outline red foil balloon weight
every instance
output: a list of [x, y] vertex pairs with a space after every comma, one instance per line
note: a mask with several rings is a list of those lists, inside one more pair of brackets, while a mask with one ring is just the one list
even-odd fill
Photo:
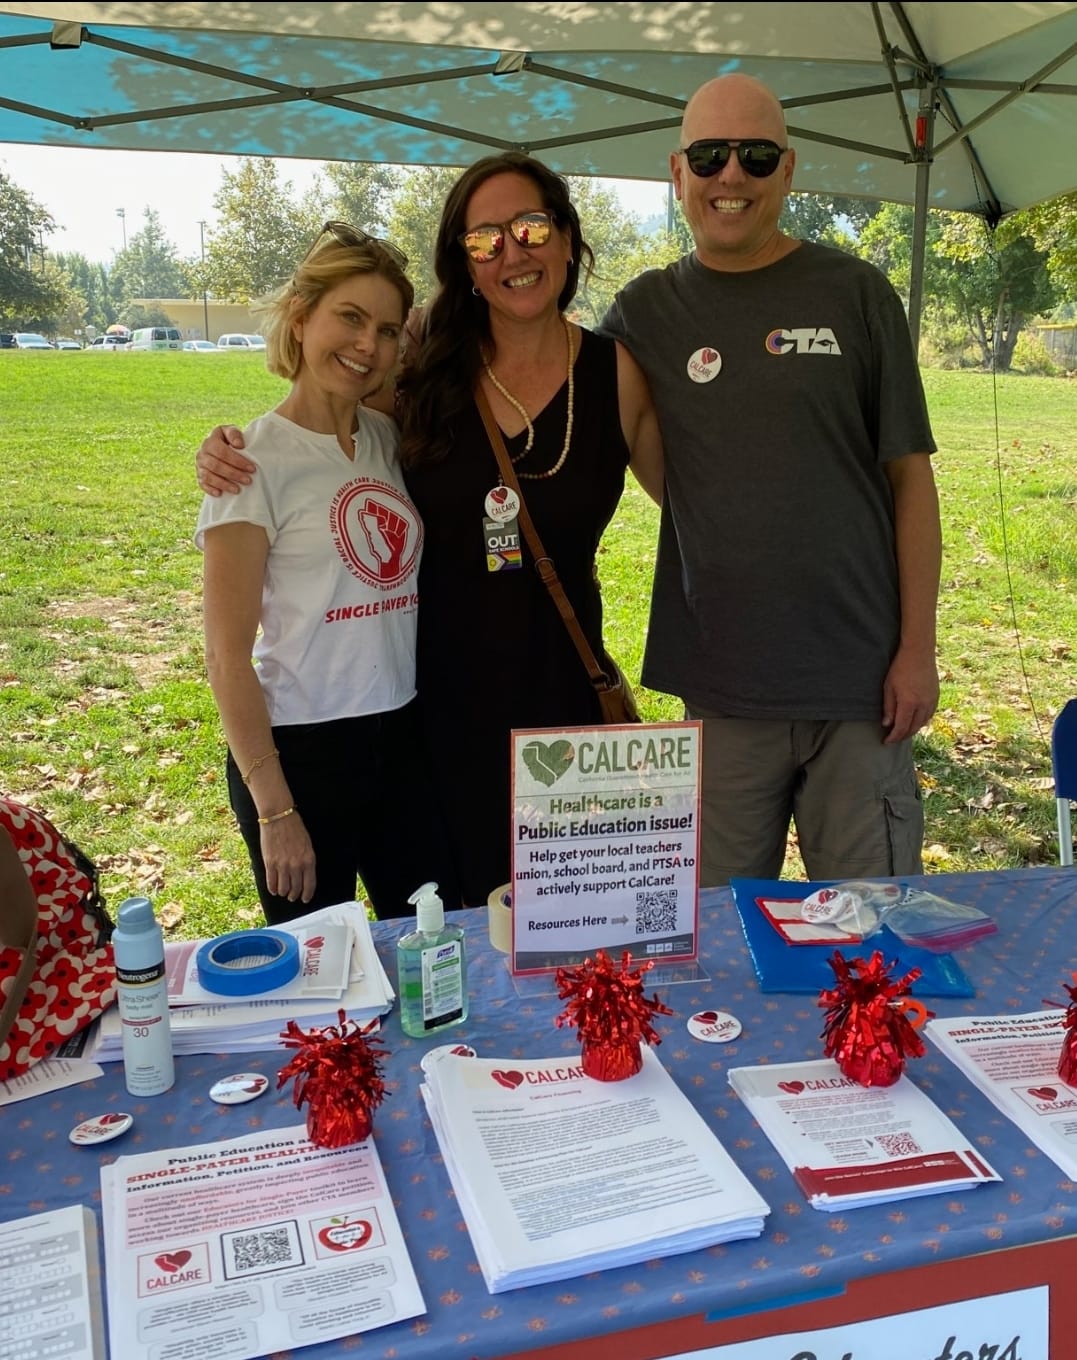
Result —
[[588, 958], [578, 968], [558, 968], [555, 977], [559, 997], [569, 1003], [556, 1020], [557, 1027], [575, 1025], [581, 1045], [581, 1063], [586, 1074], [600, 1081], [618, 1081], [634, 1075], [642, 1066], [642, 1042], [656, 1045], [662, 1042], [651, 1022], [653, 1015], [674, 1013], [655, 997], [649, 999], [643, 995], [643, 977], [654, 965], [648, 961], [632, 970], [630, 951], [624, 951], [619, 968], [603, 950], [597, 950], [594, 960]]
[[[1059, 1077], [1070, 1086], [1077, 1087], [1077, 986], [1066, 985], [1066, 990], [1071, 998], [1064, 1021], [1065, 1035], [1057, 1069]], [[1077, 974], [1074, 974], [1075, 982], [1077, 984]]]
[[893, 1085], [903, 1073], [906, 1057], [921, 1057], [925, 1050], [922, 1041], [902, 1009], [895, 1002], [897, 998], [908, 995], [911, 984], [920, 977], [920, 969], [914, 968], [898, 981], [892, 981], [880, 951], [875, 951], [869, 960], [858, 958], [848, 960], [838, 951], [829, 959], [836, 976], [836, 987], [822, 990], [818, 1003], [827, 1010], [824, 1034], [826, 1056], [834, 1058], [844, 1075], [866, 1087]]
[[298, 1109], [307, 1104], [307, 1132], [311, 1143], [323, 1147], [343, 1147], [362, 1141], [371, 1134], [373, 1112], [387, 1094], [381, 1068], [385, 1053], [376, 1046], [383, 1044], [380, 1036], [371, 1034], [378, 1022], [372, 1021], [364, 1027], [346, 1017], [344, 1010], [338, 1011], [338, 1025], [304, 1031], [292, 1020], [281, 1035], [282, 1043], [297, 1052], [278, 1074], [278, 1089], [294, 1078], [294, 1103]]

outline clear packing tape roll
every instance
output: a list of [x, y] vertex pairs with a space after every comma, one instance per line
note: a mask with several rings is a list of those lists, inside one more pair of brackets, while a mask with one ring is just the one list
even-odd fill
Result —
[[506, 884], [492, 891], [488, 898], [488, 924], [490, 941], [494, 948], [505, 954], [511, 953], [512, 943], [512, 923], [511, 884]]

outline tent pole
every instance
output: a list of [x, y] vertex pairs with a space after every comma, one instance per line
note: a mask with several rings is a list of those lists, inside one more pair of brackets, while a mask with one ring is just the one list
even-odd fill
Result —
[[908, 318], [915, 353], [919, 351], [920, 329], [923, 301], [923, 282], [926, 246], [928, 202], [936, 101], [934, 81], [922, 85], [915, 129], [916, 173]]

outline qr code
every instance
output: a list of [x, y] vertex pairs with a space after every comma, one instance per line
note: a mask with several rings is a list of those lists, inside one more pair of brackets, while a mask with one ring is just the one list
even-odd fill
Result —
[[876, 1140], [883, 1152], [892, 1157], [917, 1155], [921, 1153], [922, 1149], [913, 1136], [906, 1132], [897, 1132], [876, 1135]]
[[674, 890], [653, 892], [636, 892], [636, 934], [646, 934], [675, 931], [677, 927], [677, 909], [678, 891]]
[[221, 1241], [226, 1257], [226, 1275], [233, 1278], [295, 1267], [303, 1264], [303, 1254], [294, 1223], [283, 1223], [229, 1234]]

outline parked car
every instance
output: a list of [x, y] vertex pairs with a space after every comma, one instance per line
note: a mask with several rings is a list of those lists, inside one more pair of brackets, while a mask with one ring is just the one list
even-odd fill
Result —
[[50, 343], [42, 334], [27, 332], [14, 333], [15, 347], [19, 349], [53, 349]]
[[0, 332], [0, 349], [12, 349], [16, 348], [15, 337], [13, 333]]
[[57, 350], [81, 350], [82, 346], [79, 341], [71, 337], [59, 337], [53, 342], [54, 346]]
[[216, 353], [220, 351], [218, 345], [211, 341], [202, 339], [188, 340], [183, 343], [183, 348], [186, 351], [199, 352], [209, 352]]
[[258, 334], [250, 334], [233, 333], [220, 336], [217, 345], [219, 349], [230, 349], [263, 350], [267, 347], [264, 337]]
[[102, 335], [94, 338], [88, 348], [97, 352], [109, 351], [114, 352], [128, 350], [128, 337], [119, 335]]
[[178, 328], [169, 326], [158, 326], [136, 329], [132, 334], [130, 340], [130, 350], [180, 350], [183, 344], [181, 333]]

